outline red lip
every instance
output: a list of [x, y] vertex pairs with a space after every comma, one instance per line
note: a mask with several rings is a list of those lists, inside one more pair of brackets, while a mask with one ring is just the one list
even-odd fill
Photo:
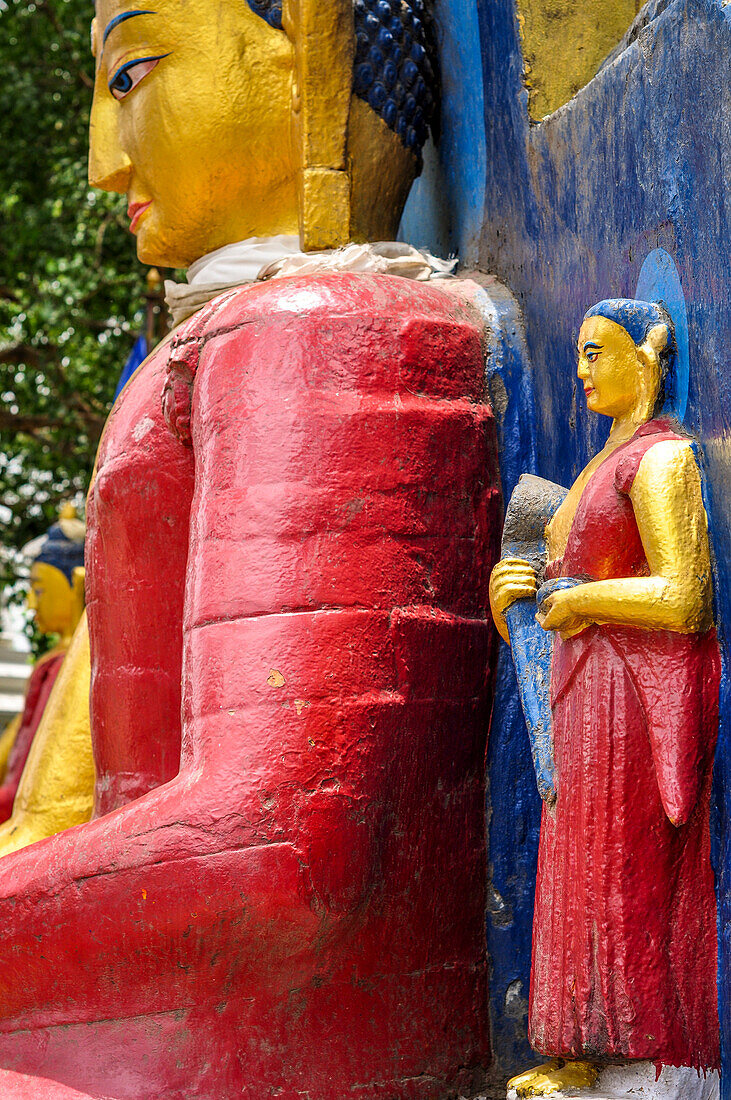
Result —
[[592, 387], [584, 387], [584, 391], [587, 398], [590, 394], [594, 392], [594, 388]]
[[130, 231], [134, 233], [136, 227], [142, 215], [148, 208], [151, 204], [151, 200], [144, 202], [130, 203], [128, 206], [127, 213], [130, 220]]

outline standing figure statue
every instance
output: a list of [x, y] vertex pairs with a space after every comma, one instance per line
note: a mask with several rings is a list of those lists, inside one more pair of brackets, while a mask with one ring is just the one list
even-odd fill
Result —
[[389, 1100], [475, 1094], [489, 1059], [486, 1009], [484, 763], [492, 648], [487, 584], [500, 522], [494, 421], [485, 397], [484, 325], [474, 283], [445, 279], [443, 263], [392, 241], [434, 109], [435, 59], [422, 0], [156, 0], [153, 9], [97, 0], [90, 170], [93, 185], [124, 193], [142, 261], [188, 268], [188, 286], [172, 291], [178, 326], [123, 387], [104, 430], [88, 501], [86, 564], [96, 808], [91, 821], [0, 859], [0, 921], [8, 964], [0, 972], [0, 1095], [10, 1095], [10, 1078], [33, 1076], [22, 1096], [54, 1097], [49, 1081], [114, 1100], [342, 1100]]
[[[718, 1081], [719, 1053], [716, 916], [709, 836], [710, 781], [717, 729], [720, 658], [714, 627], [708, 529], [694, 444], [662, 410], [666, 393], [672, 388], [675, 353], [672, 321], [659, 304], [612, 298], [589, 309], [580, 330], [578, 372], [590, 410], [613, 418], [609, 439], [565, 495], [546, 504], [547, 562], [537, 567], [529, 555], [504, 557], [491, 574], [491, 604], [497, 626], [506, 640], [526, 624], [513, 619], [513, 609], [530, 600], [541, 628], [554, 637], [546, 720], [535, 719], [541, 707], [526, 708], [536, 759], [552, 749], [552, 768], [546, 767], [534, 921], [529, 1027], [531, 1045], [555, 1060], [510, 1082], [518, 1096], [550, 1095], [565, 1088], [593, 1086], [599, 1074], [630, 1083], [636, 1071], [655, 1081], [655, 1066], [677, 1067], [678, 1097], [710, 1096]], [[520, 664], [531, 659], [514, 646], [516, 666], [528, 695], [539, 688]], [[536, 485], [518, 488], [511, 512], [536, 499]], [[519, 515], [512, 514], [511, 529], [520, 530]]]
[[[61, 507], [58, 521], [44, 534], [24, 548], [24, 555], [31, 564], [27, 605], [34, 616], [36, 629], [41, 633], [56, 636], [55, 644], [36, 661], [29, 680], [23, 710], [3, 735], [9, 742], [0, 791], [0, 823], [11, 817], [18, 786], [36, 734], [48, 704], [52, 689], [59, 675], [73, 635], [84, 611], [84, 525], [78, 518], [74, 506], [67, 501]], [[87, 692], [89, 678], [84, 678]]]

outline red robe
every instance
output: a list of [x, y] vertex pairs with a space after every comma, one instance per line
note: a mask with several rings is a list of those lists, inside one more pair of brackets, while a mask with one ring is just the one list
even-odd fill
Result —
[[44, 712], [49, 696], [61, 667], [66, 650], [56, 648], [39, 659], [32, 671], [27, 688], [21, 722], [9, 755], [5, 777], [0, 788], [0, 822], [5, 821], [11, 816], [16, 793], [37, 729]]
[[[720, 660], [715, 631], [697, 635], [614, 626], [594, 626], [566, 641], [556, 637], [552, 675], [553, 731], [558, 793], [555, 818], [543, 808], [533, 940], [530, 1022], [531, 1044], [542, 1054], [601, 1059], [646, 1059], [665, 1064], [715, 1068], [719, 1065], [716, 913], [709, 838], [709, 805], [712, 757], [717, 732]], [[585, 486], [557, 575], [603, 579], [649, 575], [629, 493], [643, 454], [657, 441], [680, 438], [667, 421], [651, 421], [602, 463]]]
[[487, 1059], [483, 765], [488, 712], [491, 633], [486, 617], [488, 579], [500, 522], [494, 419], [484, 399], [483, 327], [463, 284], [431, 286], [387, 276], [330, 274], [291, 277], [237, 290], [205, 308], [141, 366], [116, 403], [102, 438], [87, 514], [87, 587], [92, 666], [91, 713], [97, 783], [95, 820], [0, 860], [0, 919], [8, 964], [0, 975], [0, 1066], [42, 1074], [117, 1100], [182, 1100], [191, 1096], [289, 1100], [422, 1100], [469, 1088]]

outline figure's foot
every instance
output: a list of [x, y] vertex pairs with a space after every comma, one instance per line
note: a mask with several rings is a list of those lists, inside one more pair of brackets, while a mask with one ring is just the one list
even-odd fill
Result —
[[[539, 1077], [549, 1073], [560, 1067], [561, 1063], [558, 1059], [554, 1059], [549, 1062], [540, 1065], [530, 1070], [521, 1073], [511, 1078], [508, 1082], [507, 1086], [508, 1090], [513, 1089], [518, 1090], [523, 1089]], [[529, 1095], [519, 1091], [518, 1095]]]
[[596, 1083], [599, 1070], [594, 1064], [583, 1061], [566, 1062], [561, 1059], [555, 1059], [549, 1062], [514, 1077], [508, 1083], [508, 1089], [515, 1089], [518, 1097], [522, 1098], [553, 1095], [567, 1089], [577, 1089], [590, 1088]]

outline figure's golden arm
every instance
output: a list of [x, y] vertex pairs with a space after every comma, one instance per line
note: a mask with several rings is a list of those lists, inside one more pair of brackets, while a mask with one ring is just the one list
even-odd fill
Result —
[[85, 613], [79, 623], [49, 698], [20, 781], [11, 818], [0, 826], [0, 856], [75, 825], [89, 820], [93, 807], [94, 774], [89, 715], [90, 660], [87, 621]]
[[[586, 622], [627, 625], [687, 633], [703, 632], [712, 626], [712, 585], [707, 520], [702, 498], [700, 473], [690, 445], [682, 440], [657, 442], [642, 458], [630, 495], [651, 576], [591, 582], [557, 595], [564, 597], [565, 609]], [[543, 624], [548, 628], [565, 629], [570, 623], [553, 625], [550, 611]]]

